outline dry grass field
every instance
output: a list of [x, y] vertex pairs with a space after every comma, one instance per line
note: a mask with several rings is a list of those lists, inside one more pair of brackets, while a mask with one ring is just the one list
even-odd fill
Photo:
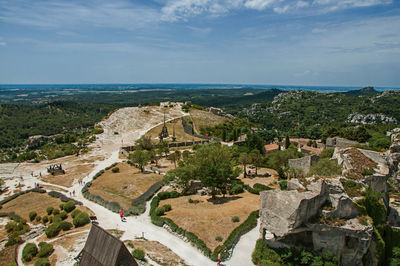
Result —
[[[42, 217], [47, 215], [46, 210], [47, 207], [53, 207], [59, 209], [59, 205], [63, 203], [60, 199], [49, 196], [47, 193], [41, 193], [32, 192], [22, 195], [11, 201], [3, 205], [2, 212], [14, 212], [21, 217], [29, 221], [29, 213], [34, 210], [37, 214], [37, 215]], [[77, 206], [78, 209], [85, 211], [91, 214], [91, 212], [88, 208], [81, 206]], [[67, 221], [71, 222], [72, 220], [69, 215]]]
[[79, 179], [80, 180], [89, 174], [94, 168], [94, 164], [77, 164], [65, 169], [66, 173], [64, 174], [57, 175], [53, 176], [49, 174], [43, 177], [43, 181], [50, 183], [67, 187], [70, 187], [75, 179]]
[[120, 169], [120, 173], [113, 173], [111, 169], [105, 171], [105, 173], [92, 182], [92, 185], [89, 189], [89, 193], [101, 196], [105, 200], [119, 202], [122, 207], [127, 209], [127, 208], [131, 207], [131, 201], [142, 194], [155, 183], [163, 179], [162, 175], [151, 173], [141, 173], [140, 170], [126, 163], [121, 163], [115, 166]]
[[[173, 209], [164, 215], [171, 219], [180, 227], [188, 231], [195, 233], [212, 250], [219, 245], [223, 243], [234, 229], [247, 219], [250, 213], [260, 208], [260, 203], [259, 196], [246, 192], [241, 194], [232, 196], [226, 196], [226, 198], [219, 197], [217, 202], [211, 202], [209, 196], [205, 196], [193, 195], [160, 201], [159, 206], [170, 204]], [[232, 216], [239, 216], [240, 222], [232, 222]], [[223, 239], [222, 242], [218, 242], [215, 238], [220, 235]], [[200, 203], [189, 203], [188, 199], [197, 200]]]
[[200, 133], [200, 128], [203, 127], [212, 127], [224, 122], [229, 119], [219, 116], [218, 116], [210, 112], [200, 110], [192, 108], [193, 109], [190, 109], [189, 113], [194, 124], [196, 132]]
[[150, 241], [136, 240], [134, 241], [125, 241], [125, 244], [129, 243], [129, 242], [133, 244], [134, 248], [139, 248], [143, 249], [149, 258], [161, 265], [170, 266], [186, 266], [185, 262], [175, 253], [167, 247], [163, 245], [157, 241]]
[[[185, 141], [202, 140], [184, 132], [181, 119], [180, 118], [166, 123], [169, 135], [172, 136], [169, 138], [165, 140], [168, 141], [172, 141], [171, 137], [172, 137], [174, 129], [175, 129], [175, 134], [177, 143], [178, 142]], [[146, 137], [150, 137], [153, 142], [158, 143], [159, 141], [158, 136], [162, 129], [163, 125], [160, 125], [152, 129], [145, 134]]]
[[10, 247], [6, 247], [0, 251], [0, 266], [5, 266], [16, 265], [11, 263], [15, 262], [14, 261], [14, 254], [15, 246], [8, 246]]

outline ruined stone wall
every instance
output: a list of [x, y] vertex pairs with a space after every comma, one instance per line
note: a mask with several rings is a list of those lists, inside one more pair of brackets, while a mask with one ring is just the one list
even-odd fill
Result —
[[289, 167], [299, 169], [306, 173], [310, 170], [311, 165], [318, 161], [319, 160], [319, 156], [315, 155], [309, 155], [311, 156], [306, 156], [301, 158], [295, 159], [289, 159], [288, 163], [289, 165]]
[[357, 144], [358, 144], [358, 142], [345, 139], [343, 138], [336, 137], [332, 138], [328, 138], [326, 141], [326, 148], [331, 148], [340, 147], [338, 148], [344, 147], [353, 146]]

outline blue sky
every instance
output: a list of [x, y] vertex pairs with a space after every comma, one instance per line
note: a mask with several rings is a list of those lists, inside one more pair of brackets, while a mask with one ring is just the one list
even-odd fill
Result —
[[222, 83], [298, 85], [377, 86], [400, 87], [400, 1], [394, 0], [172, 0], [0, 0], [0, 83]]

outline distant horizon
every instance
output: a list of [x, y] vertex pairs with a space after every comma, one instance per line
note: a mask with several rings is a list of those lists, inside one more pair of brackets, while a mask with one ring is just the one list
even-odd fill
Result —
[[[307, 90], [314, 89], [317, 91], [325, 91], [331, 89], [341, 91], [357, 90], [372, 86], [376, 91], [400, 90], [400, 87], [384, 86], [374, 86], [370, 85], [360, 86], [317, 85], [291, 85], [269, 84], [234, 83], [38, 83], [36, 84], [32, 83], [20, 84], [14, 83], [16, 84], [0, 84], [0, 90], [8, 86], [12, 89], [30, 89], [25, 87], [31, 87], [31, 89], [58, 89], [53, 87], [66, 87], [71, 86], [77, 88], [57, 88], [60, 89], [84, 89], [87, 85], [91, 89], [101, 89], [102, 85], [108, 89], [118, 89], [122, 90], [127, 89], [142, 89], [139, 87], [149, 87], [147, 88], [159, 87], [167, 89], [245, 89], [247, 88], [252, 89], [275, 89], [273, 88], [284, 90]], [[109, 88], [114, 87], [123, 87], [121, 88]], [[42, 86], [46, 87], [48, 88], [39, 88]]]

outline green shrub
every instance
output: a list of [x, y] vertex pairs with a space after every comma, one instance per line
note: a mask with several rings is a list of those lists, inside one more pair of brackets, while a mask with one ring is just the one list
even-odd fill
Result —
[[67, 231], [71, 229], [73, 225], [71, 223], [64, 221], [62, 221], [58, 223], [59, 227], [64, 231]]
[[158, 196], [160, 200], [162, 200], [170, 198], [176, 198], [180, 196], [178, 192], [176, 191], [173, 191], [169, 192], [161, 192], [156, 195]]
[[133, 248], [134, 248], [134, 244], [133, 246], [132, 242], [128, 242], [127, 245], [128, 247]]
[[119, 173], [120, 171], [121, 170], [117, 167], [116, 167], [112, 169], [112, 172], [115, 173]]
[[85, 212], [81, 212], [73, 219], [73, 223], [75, 227], [78, 227], [83, 226], [89, 223], [90, 221], [89, 215]]
[[66, 203], [65, 203], [63, 208], [65, 212], [66, 211], [68, 213], [74, 210], [76, 206], [75, 207], [75, 202], [71, 200], [69, 201]]
[[36, 218], [37, 214], [35, 211], [33, 211], [29, 213], [29, 217], [30, 221], [32, 221]]
[[64, 204], [60, 204], [59, 206], [60, 210], [64, 210]]
[[62, 221], [61, 215], [60, 214], [56, 214], [58, 215], [53, 216], [53, 223], [58, 223]]
[[279, 181], [279, 183], [281, 190], [287, 190], [288, 188], [288, 184], [287, 180], [283, 180]]
[[72, 211], [71, 216], [73, 218], [74, 218], [80, 213], [82, 212], [78, 209], [76, 209]]
[[222, 242], [223, 238], [221, 236], [217, 236], [215, 239], [216, 241], [221, 242]]
[[162, 207], [158, 207], [155, 211], [155, 215], [160, 216], [164, 215], [165, 211], [166, 210]]
[[194, 203], [194, 202], [190, 197], [188, 200], [188, 203]]
[[363, 168], [362, 171], [362, 175], [365, 176], [373, 175], [375, 172], [376, 171], [372, 168]]
[[163, 207], [165, 212], [167, 212], [171, 210], [172, 209], [170, 204], [167, 204], [162, 206]]
[[362, 196], [363, 194], [362, 190], [363, 186], [355, 181], [350, 179], [346, 179], [348, 180], [342, 181], [342, 183], [344, 188], [349, 197], [351, 197]]
[[60, 225], [57, 223], [55, 223], [50, 225], [45, 229], [45, 233], [47, 237], [47, 238], [51, 238], [57, 236], [59, 233], [61, 229]]
[[233, 216], [231, 220], [233, 221], [231, 222], [235, 222], [235, 223], [240, 221], [240, 218], [237, 216]]
[[241, 184], [234, 184], [229, 191], [230, 196], [231, 195], [234, 195], [239, 194], [244, 192], [243, 185]]
[[60, 216], [62, 220], [65, 220], [68, 216], [67, 212], [63, 211], [58, 215]]
[[37, 246], [33, 243], [27, 243], [24, 248], [22, 252], [22, 257], [25, 262], [29, 262], [30, 261], [35, 257], [38, 252]]
[[385, 207], [383, 203], [381, 203], [381, 193], [375, 192], [370, 188], [368, 188], [366, 192], [366, 194], [365, 198], [363, 202], [366, 209], [367, 213], [372, 219], [374, 223], [374, 226], [377, 226], [386, 223], [386, 211]]
[[376, 245], [376, 251], [378, 262], [379, 265], [384, 263], [385, 259], [385, 247], [386, 245], [380, 234], [378, 230], [374, 227], [373, 235], [373, 239]]
[[49, 223], [53, 223], [53, 216], [49, 216]]
[[19, 216], [13, 212], [9, 212], [11, 213], [8, 213], [8, 217], [9, 216], [11, 220], [13, 220], [17, 222], [20, 222], [21, 220], [25, 220], [23, 219]]
[[264, 240], [260, 239], [258, 240], [257, 240], [255, 249], [252, 254], [252, 262], [256, 265], [280, 265], [281, 263], [281, 259], [278, 253], [277, 253], [272, 249], [270, 249], [264, 241]]
[[58, 215], [60, 212], [60, 210], [58, 209], [53, 209], [53, 213], [52, 211], [53, 215]]
[[40, 258], [35, 262], [34, 266], [50, 266], [50, 262], [49, 262], [48, 258]]
[[42, 221], [45, 225], [48, 221], [49, 221], [48, 216], [43, 216]]
[[139, 248], [135, 249], [132, 252], [132, 256], [136, 259], [140, 260], [144, 260], [145, 254], [144, 250]]
[[47, 214], [50, 215], [51, 215], [54, 209], [53, 207], [48, 207], [46, 210]]
[[254, 189], [260, 192], [263, 191], [267, 190], [271, 190], [273, 189], [268, 186], [258, 183], [257, 183], [253, 185], [253, 189]]
[[36, 222], [40, 222], [42, 218], [40, 217], [42, 216], [36, 216], [35, 220]]
[[40, 249], [38, 254], [38, 257], [47, 257], [51, 255], [51, 254], [54, 250], [53, 245], [45, 242], [40, 242], [38, 245]]
[[320, 158], [323, 159], [330, 159], [332, 156], [334, 152], [334, 148], [326, 148], [328, 149], [324, 149], [320, 154]]
[[324, 158], [326, 159], [321, 159], [316, 163], [311, 166], [310, 171], [306, 174], [309, 176], [315, 175], [324, 176], [336, 176], [341, 174], [342, 170], [341, 166], [336, 163], [336, 161], [329, 160], [328, 158]]

